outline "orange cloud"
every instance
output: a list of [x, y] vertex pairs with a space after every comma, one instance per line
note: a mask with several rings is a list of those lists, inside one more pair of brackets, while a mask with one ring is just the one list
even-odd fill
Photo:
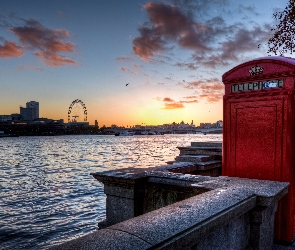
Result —
[[23, 27], [14, 27], [10, 29], [18, 38], [23, 45], [27, 48], [31, 50], [39, 50], [34, 54], [44, 58], [43, 62], [47, 65], [52, 66], [62, 66], [66, 64], [77, 64], [74, 60], [60, 56], [58, 53], [63, 52], [74, 52], [74, 44], [65, 40], [69, 37], [69, 32], [66, 30], [49, 29], [45, 27], [37, 21], [33, 19], [28, 19]]
[[[224, 86], [217, 78], [214, 78], [210, 79], [202, 79], [197, 81], [193, 81], [182, 83], [180, 83], [184, 88], [197, 90], [196, 91], [197, 96], [201, 99], [203, 99], [210, 103], [218, 102], [218, 101], [222, 100], [222, 99], [224, 92]], [[191, 97], [195, 98], [194, 96]]]
[[24, 52], [23, 51], [23, 47], [21, 46], [17, 46], [14, 42], [6, 41], [5, 42], [3, 46], [0, 45], [0, 58], [20, 57], [22, 56]]
[[50, 54], [42, 52], [38, 52], [34, 54], [37, 56], [45, 58], [44, 59], [43, 61], [46, 65], [51, 66], [62, 66], [66, 64], [75, 64], [77, 63], [73, 60], [68, 58], [62, 57], [56, 54]]
[[184, 108], [185, 106], [181, 103], [165, 103], [165, 107], [163, 109], [169, 110], [176, 109]]
[[[189, 100], [186, 100], [179, 101], [178, 102], [173, 99], [169, 97], [166, 97], [162, 99], [159, 97], [153, 98], [158, 101], [162, 101], [164, 104], [164, 108], [161, 109], [167, 109], [165, 110], [177, 109], [184, 108], [186, 107], [182, 104], [189, 104], [196, 103], [200, 102], [196, 99], [194, 99], [197, 96], [188, 96], [184, 98]], [[195, 100], [190, 100], [191, 99], [193, 99]]]
[[213, 93], [205, 93], [200, 95], [200, 99], [201, 98], [205, 99], [208, 103], [212, 103], [217, 102], [221, 100], [222, 100], [223, 96], [223, 93], [217, 93], [211, 92]]
[[126, 67], [121, 67], [120, 70], [124, 72], [128, 72], [134, 75], [138, 76], [139, 74], [138, 73], [131, 70]]
[[196, 96], [187, 96], [183, 98], [187, 99], [194, 99], [198, 97]]
[[163, 102], [174, 102], [174, 100], [168, 97], [165, 97], [163, 100]]
[[189, 100], [187, 101], [180, 101], [180, 103], [185, 103], [189, 104], [193, 103], [197, 103], [200, 101], [196, 100]]
[[[162, 101], [164, 102], [164, 108], [161, 109], [169, 110], [176, 109], [185, 108], [185, 107], [182, 102], [176, 102], [172, 99], [168, 97], [164, 97]], [[160, 98], [159, 97], [156, 99], [160, 101]]]
[[139, 66], [134, 63], [132, 63], [132, 67], [137, 68], [142, 68], [142, 64], [141, 66]]

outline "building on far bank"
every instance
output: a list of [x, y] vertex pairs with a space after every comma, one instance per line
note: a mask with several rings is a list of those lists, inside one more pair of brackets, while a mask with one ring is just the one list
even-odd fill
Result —
[[222, 128], [223, 126], [223, 122], [224, 121], [220, 120], [218, 121], [217, 122], [217, 128]]
[[20, 113], [22, 120], [27, 121], [32, 121], [33, 119], [32, 120], [33, 115], [33, 111], [32, 108], [28, 108], [20, 107]]
[[220, 120], [215, 123], [200, 123], [200, 128], [206, 129], [213, 128], [222, 128], [222, 120]]
[[12, 121], [12, 116], [10, 115], [0, 115], [0, 122], [3, 122]]
[[33, 118], [32, 120], [38, 119], [39, 117], [39, 102], [33, 101], [28, 102], [26, 104], [26, 108], [31, 108], [32, 110], [32, 118]]
[[22, 107], [20, 107], [20, 114], [22, 118], [22, 120], [28, 121], [32, 121], [39, 118], [39, 102], [33, 101], [31, 101], [26, 103], [26, 108]]

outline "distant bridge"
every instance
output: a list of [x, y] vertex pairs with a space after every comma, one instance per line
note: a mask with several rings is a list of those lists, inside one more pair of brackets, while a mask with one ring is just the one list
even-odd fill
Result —
[[106, 132], [114, 133], [125, 132], [123, 131], [128, 131], [141, 134], [154, 134], [152, 133], [161, 134], [185, 134], [212, 133], [222, 133], [222, 128], [200, 128], [176, 129], [154, 129], [136, 128], [138, 129], [130, 128], [108, 128], [110, 129], [105, 129]]

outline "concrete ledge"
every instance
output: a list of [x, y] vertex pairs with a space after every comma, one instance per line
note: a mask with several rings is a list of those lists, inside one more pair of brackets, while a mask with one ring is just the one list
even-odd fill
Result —
[[[213, 230], [227, 224], [232, 220], [246, 213], [254, 207], [256, 203], [256, 197], [247, 192], [239, 192], [235, 190], [228, 190], [220, 189], [205, 193], [154, 211], [124, 222], [114, 225], [109, 228], [126, 232], [136, 236], [150, 243], [153, 247], [163, 249], [172, 245], [174, 249], [186, 248], [195, 244], [203, 239], [209, 233]], [[250, 228], [246, 229], [250, 232]], [[244, 242], [248, 242], [247, 238]]]
[[124, 249], [128, 250], [135, 249], [148, 249], [151, 245], [143, 240], [135, 236], [128, 233], [117, 230], [107, 229], [103, 229], [74, 240], [65, 243], [60, 245], [49, 248], [52, 250], [74, 250], [78, 249], [91, 250], [113, 250]]
[[[167, 196], [173, 194], [175, 190], [196, 190], [191, 193], [199, 194], [133, 218], [131, 218], [75, 240], [57, 246], [51, 249], [141, 249], [232, 249], [271, 249], [273, 242], [273, 223], [278, 200], [287, 192], [288, 183], [255, 180], [226, 177], [214, 177], [185, 175], [159, 171], [146, 171], [136, 176], [143, 181], [142, 187], [147, 189], [143, 194], [151, 193], [166, 187]], [[136, 209], [136, 196], [134, 202], [125, 207], [114, 203], [114, 207], [109, 207], [118, 213], [130, 209]], [[128, 170], [124, 170], [120, 173], [115, 172], [115, 176], [125, 177], [125, 181], [131, 177], [132, 183], [136, 182], [134, 175], [123, 175]], [[127, 198], [128, 202], [133, 200]], [[135, 190], [134, 195], [137, 191], [134, 185]]]

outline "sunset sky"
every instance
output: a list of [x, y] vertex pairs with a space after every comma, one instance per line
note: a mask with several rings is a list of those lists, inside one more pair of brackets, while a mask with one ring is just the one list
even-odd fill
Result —
[[29, 101], [38, 101], [40, 105], [40, 117], [67, 120], [68, 107], [76, 99], [81, 99], [87, 108], [89, 124], [94, 124], [94, 120], [98, 120], [99, 126], [115, 124], [121, 126], [140, 124], [152, 125], [184, 121], [186, 123], [215, 122], [222, 119], [222, 107], [223, 85], [221, 81], [222, 74], [239, 64], [248, 60], [267, 55], [267, 41], [270, 36], [271, 29], [274, 25], [273, 12], [284, 9], [288, 0], [204, 0], [154, 1], [132, 0], [90, 0], [84, 1], [62, 0], [0, 0], [0, 115], [8, 115], [19, 112], [19, 107], [24, 106]]

